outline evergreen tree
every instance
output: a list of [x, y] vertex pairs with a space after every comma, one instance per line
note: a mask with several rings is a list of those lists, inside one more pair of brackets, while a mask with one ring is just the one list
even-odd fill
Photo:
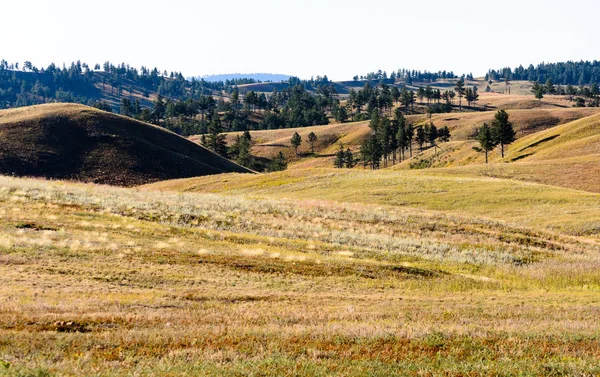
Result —
[[355, 167], [356, 163], [353, 154], [349, 148], [348, 148], [345, 153], [345, 161], [346, 167], [350, 169]]
[[446, 126], [442, 126], [438, 131], [438, 137], [440, 141], [445, 142], [449, 141], [451, 135], [450, 132], [449, 128]]
[[487, 123], [484, 123], [482, 127], [477, 131], [477, 139], [481, 148], [473, 147], [478, 151], [485, 153], [485, 157], [486, 165], [488, 162], [488, 153], [495, 148], [496, 144], [490, 128]]
[[345, 163], [346, 157], [344, 149], [342, 144], [341, 143], [339, 151], [336, 154], [336, 156], [334, 162], [334, 167], [339, 168], [343, 168]]
[[426, 133], [425, 132], [425, 128], [421, 125], [419, 125], [416, 130], [416, 140], [421, 152], [423, 150], [423, 146], [425, 143], [427, 139]]
[[569, 97], [569, 101], [571, 102], [573, 101], [573, 97], [577, 94], [577, 88], [570, 84], [568, 84], [566, 89], [566, 93]]
[[251, 163], [251, 156], [250, 152], [251, 148], [250, 140], [244, 135], [238, 135], [235, 142], [230, 149], [229, 155], [234, 159], [234, 161], [243, 166], [250, 167]]
[[404, 117], [400, 118], [402, 119], [398, 119], [398, 128], [396, 136], [397, 142], [398, 147], [400, 151], [400, 163], [404, 158], [404, 153], [408, 146], [409, 141], [408, 139], [406, 122]]
[[338, 106], [336, 111], [335, 112], [335, 118], [337, 122], [341, 123], [345, 123], [348, 119], [348, 115], [347, 110], [345, 106]]
[[218, 114], [214, 114], [212, 121], [208, 124], [208, 134], [204, 139], [203, 143], [207, 148], [216, 153], [224, 157], [227, 157], [227, 149], [226, 136], [222, 132], [222, 126]]
[[387, 167], [388, 160], [391, 152], [392, 152], [391, 145], [393, 144], [392, 139], [395, 136], [393, 132], [391, 123], [388, 118], [382, 118], [381, 125], [379, 135], [378, 134], [380, 141], [381, 149], [383, 157], [384, 167]]
[[166, 106], [163, 97], [160, 95], [158, 95], [156, 100], [154, 101], [154, 105], [152, 113], [152, 119], [153, 117], [155, 123], [159, 125], [160, 118], [161, 120], [164, 116], [166, 110]]
[[365, 167], [370, 164], [372, 170], [378, 169], [380, 165], [381, 156], [382, 156], [381, 150], [381, 146], [379, 142], [379, 139], [375, 133], [373, 133], [362, 143], [360, 151], [363, 162], [363, 166]]
[[413, 124], [408, 124], [406, 127], [406, 136], [409, 149], [410, 153], [410, 157], [412, 158], [412, 148], [413, 140], [415, 133], [415, 128]]
[[545, 85], [545, 92], [549, 94], [554, 94], [556, 93], [556, 89], [551, 79], [549, 78], [548, 78]]
[[475, 103], [479, 100], [479, 96], [477, 86], [473, 86], [472, 91], [472, 98], [471, 102], [474, 103]]
[[544, 95], [545, 87], [539, 84], [540, 83], [536, 81], [533, 85], [532, 90], [531, 90], [534, 94], [537, 99], [540, 100], [544, 97]]
[[141, 105], [139, 99], [136, 98], [134, 102], [133, 113], [133, 115], [137, 117], [141, 114], [142, 110]]
[[391, 94], [394, 101], [396, 103], [398, 102], [401, 96], [401, 92], [399, 90], [397, 86], [393, 86], [391, 90]]
[[120, 110], [120, 114], [124, 116], [131, 117], [133, 112], [133, 107], [131, 101], [127, 98], [122, 98], [121, 103]]
[[454, 89], [459, 98], [459, 111], [463, 110], [462, 109], [462, 97], [463, 97], [465, 93], [464, 84], [465, 86], [464, 79], [461, 77], [460, 79], [456, 81], [455, 85], [455, 89]]
[[295, 132], [290, 140], [292, 146], [295, 150], [295, 154], [298, 155], [298, 149], [301, 144], [302, 140], [301, 136], [296, 132]]
[[429, 142], [430, 146], [435, 146], [435, 141], [438, 137], [438, 131], [436, 127], [433, 123], [428, 124], [430, 125], [425, 126], [425, 132], [426, 140]]
[[315, 141], [316, 143], [318, 139], [316, 134], [313, 132], [311, 132], [308, 136], [308, 142], [310, 143], [311, 147], [311, 153], [314, 154], [314, 147]]
[[268, 170], [272, 172], [277, 171], [282, 171], [287, 169], [287, 161], [285, 157], [281, 151], [280, 151], [276, 157], [271, 161], [269, 165]]
[[500, 110], [495, 114], [495, 118], [492, 122], [492, 135], [494, 140], [496, 144], [501, 146], [501, 153], [503, 159], [504, 157], [504, 146], [513, 143], [515, 140], [515, 132], [512, 124], [509, 120], [509, 114], [504, 110]]

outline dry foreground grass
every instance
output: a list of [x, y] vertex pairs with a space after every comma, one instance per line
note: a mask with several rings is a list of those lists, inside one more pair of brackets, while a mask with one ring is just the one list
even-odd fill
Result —
[[197, 191], [184, 193], [126, 189], [0, 177], [0, 375], [17, 376], [79, 375], [289, 375], [387, 376], [392, 375], [600, 375], [600, 239], [600, 195], [519, 182], [478, 178], [463, 179], [393, 172], [334, 172], [325, 170], [309, 174], [292, 171], [265, 176], [219, 176], [163, 183], [162, 189]]

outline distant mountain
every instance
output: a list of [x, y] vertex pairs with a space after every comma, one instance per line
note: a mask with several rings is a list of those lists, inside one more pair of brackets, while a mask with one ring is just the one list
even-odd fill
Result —
[[251, 79], [263, 82], [270, 81], [275, 82], [286, 81], [292, 76], [282, 74], [260, 73], [250, 73], [246, 74], [236, 73], [231, 74], [226, 74], [210, 75], [198, 77], [199, 80], [201, 78], [209, 82], [214, 82], [238, 79]]

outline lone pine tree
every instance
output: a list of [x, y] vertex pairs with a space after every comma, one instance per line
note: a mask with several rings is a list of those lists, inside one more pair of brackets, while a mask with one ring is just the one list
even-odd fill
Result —
[[503, 159], [504, 157], [504, 146], [513, 143], [515, 140], [515, 132], [512, 124], [509, 120], [509, 114], [504, 110], [500, 110], [495, 114], [495, 118], [492, 122], [491, 130], [493, 138], [496, 144], [501, 146], [501, 153]]
[[477, 135], [477, 139], [481, 147], [474, 147], [475, 150], [485, 153], [485, 157], [486, 165], [488, 162], [488, 153], [494, 149], [496, 145], [492, 132], [488, 124], [484, 123], [482, 127], [478, 129]]
[[294, 147], [295, 151], [295, 154], [298, 155], [298, 149], [301, 144], [302, 140], [301, 136], [296, 132], [295, 132], [290, 140], [292, 147]]
[[308, 142], [310, 143], [311, 147], [311, 153], [314, 154], [314, 145], [316, 141], [317, 143], [318, 138], [316, 134], [313, 132], [311, 132], [308, 136]]

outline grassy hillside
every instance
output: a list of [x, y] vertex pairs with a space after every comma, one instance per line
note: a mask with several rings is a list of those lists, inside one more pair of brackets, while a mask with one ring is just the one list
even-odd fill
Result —
[[[1, 375], [287, 375], [312, 376], [343, 375], [593, 375], [598, 374], [600, 265], [598, 240], [584, 231], [585, 218], [598, 225], [600, 196], [502, 180], [442, 178], [391, 172], [361, 173], [322, 172], [313, 177], [300, 177], [289, 172], [265, 176], [218, 176], [201, 179], [215, 191], [246, 191], [249, 196], [188, 193], [166, 193], [0, 177], [0, 363]], [[448, 209], [444, 212], [412, 208], [406, 206]], [[256, 196], [290, 197], [286, 199], [260, 199]], [[503, 220], [479, 217], [484, 212]], [[588, 236], [571, 237], [575, 229]], [[331, 202], [327, 198], [352, 201], [348, 203]], [[529, 226], [515, 224], [518, 218]]]
[[81, 105], [63, 104], [48, 104], [0, 111], [0, 174], [66, 179], [126, 186], [130, 186], [167, 179], [198, 176], [228, 172], [248, 172], [248, 170], [221, 157], [196, 144], [158, 127]]
[[[333, 156], [341, 144], [357, 153], [362, 141], [370, 133], [369, 122], [360, 122], [288, 129], [253, 131], [253, 155], [271, 159], [281, 151], [294, 163], [289, 167], [293, 169], [318, 168], [330, 168], [333, 164]], [[420, 159], [430, 160], [431, 167], [461, 166], [472, 164], [481, 164], [485, 161], [483, 155], [472, 150], [476, 143], [472, 138], [478, 128], [485, 122], [491, 122], [496, 112], [492, 111], [442, 114], [433, 114], [432, 121], [438, 127], [446, 126], [451, 130], [452, 142], [440, 144], [441, 150], [427, 150], [421, 155], [414, 145], [414, 159], [393, 167], [397, 169], [409, 168], [410, 164]], [[546, 108], [548, 109], [508, 110], [512, 122], [519, 138], [523, 137], [599, 113], [600, 109], [596, 108]], [[290, 142], [290, 138], [297, 131], [303, 139], [300, 149], [300, 156], [296, 156]], [[408, 120], [416, 125], [427, 123], [429, 118], [424, 115], [409, 115]], [[310, 132], [315, 132], [318, 138], [315, 148], [315, 155], [310, 154], [310, 145], [307, 141]], [[241, 133], [228, 133], [227, 137], [230, 144], [234, 142], [235, 137]], [[587, 183], [580, 185], [575, 181], [575, 185], [567, 186], [575, 188], [590, 187]], [[500, 161], [499, 153], [494, 152], [491, 157], [491, 161]], [[193, 136], [191, 140], [199, 143], [200, 136]], [[586, 174], [586, 178], [596, 179]], [[520, 157], [516, 155], [512, 158]]]
[[[595, 192], [600, 192], [600, 115], [593, 115], [581, 119], [545, 129], [534, 133], [522, 135], [530, 128], [524, 127], [514, 119], [518, 138], [516, 142], [508, 147], [503, 161], [499, 151], [494, 151], [491, 155], [491, 165], [485, 166], [483, 155], [471, 149], [478, 144], [473, 141], [460, 141], [441, 144], [441, 151], [431, 149], [424, 152], [418, 159], [426, 160], [434, 167], [445, 167], [439, 171], [443, 174], [450, 173], [454, 174], [510, 178]], [[403, 169], [408, 167], [411, 161], [394, 167], [394, 169]], [[569, 110], [559, 110], [562, 115], [572, 115]], [[526, 110], [521, 115], [537, 117]], [[560, 122], [558, 117], [548, 119]], [[519, 114], [515, 112], [511, 116]]]
[[511, 146], [510, 153], [508, 157], [513, 160], [539, 160], [558, 159], [566, 157], [596, 156], [596, 162], [600, 152], [600, 115], [596, 115], [546, 130], [520, 139]]
[[376, 171], [325, 169], [297, 169], [274, 174], [250, 176], [228, 175], [167, 181], [145, 186], [145, 190], [154, 190], [211, 193], [223, 193], [263, 198], [308, 199], [320, 200], [324, 199], [346, 202], [437, 210], [464, 216], [472, 215], [487, 217], [512, 223], [553, 228], [575, 235], [600, 237], [600, 195], [556, 187], [488, 177], [461, 177], [439, 170], [431, 174], [429, 170], [411, 171], [400, 171], [382, 170]]

